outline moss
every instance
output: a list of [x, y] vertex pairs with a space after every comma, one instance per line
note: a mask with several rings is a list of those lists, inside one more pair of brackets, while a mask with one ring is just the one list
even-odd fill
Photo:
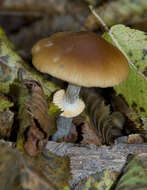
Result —
[[92, 181], [91, 177], [89, 177], [85, 184], [85, 190], [89, 190], [91, 186], [91, 179]]
[[7, 109], [13, 106], [14, 105], [13, 102], [11, 102], [5, 98], [1, 97], [0, 98], [0, 112], [2, 112]]
[[124, 173], [120, 179], [116, 187], [116, 190], [123, 189], [140, 189], [145, 190], [147, 187], [147, 182], [146, 178], [147, 174], [146, 162], [147, 154], [145, 153], [138, 155], [134, 156], [134, 157], [128, 164], [124, 170]]
[[104, 187], [105, 190], [109, 190], [113, 184], [114, 182], [114, 180], [116, 177], [116, 175], [114, 179], [114, 176], [113, 172], [109, 170], [105, 170], [104, 173], [103, 179], [100, 181], [95, 183], [94, 186], [97, 190], [101, 190], [102, 189], [103, 190]]
[[[90, 176], [88, 178], [86, 181], [83, 189], [88, 190], [92, 190], [90, 189], [97, 190], [110, 190], [111, 188], [111, 187], [116, 180], [119, 174], [120, 173], [114, 172], [113, 172], [110, 170], [105, 170], [101, 172], [97, 172], [97, 173]], [[82, 186], [83, 188], [83, 185]]]
[[58, 114], [62, 111], [57, 107], [59, 106], [57, 106], [51, 102], [49, 105], [48, 115], [49, 114], [51, 116], [55, 116], [60, 115]]
[[0, 30], [0, 38], [2, 38], [9, 48], [10, 47], [11, 49], [15, 49], [14, 48], [13, 44], [9, 41], [6, 35], [2, 29], [1, 27]]
[[67, 186], [62, 189], [60, 190], [69, 190], [71, 189]]
[[17, 143], [17, 149], [21, 151], [24, 151], [24, 137], [23, 136], [20, 138], [18, 138]]

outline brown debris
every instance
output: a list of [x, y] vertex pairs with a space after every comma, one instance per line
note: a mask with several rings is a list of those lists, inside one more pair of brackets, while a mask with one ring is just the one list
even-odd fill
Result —
[[83, 88], [81, 93], [86, 104], [86, 111], [89, 116], [91, 126], [94, 128], [102, 139], [102, 144], [112, 144], [116, 138], [122, 135], [122, 131], [124, 126], [125, 120], [125, 119], [122, 113], [120, 112], [115, 112], [111, 113], [111, 111], [109, 105], [106, 105], [105, 100], [101, 95], [99, 92], [94, 89]]
[[[78, 137], [78, 133], [76, 129], [76, 127], [72, 122], [72, 126], [71, 127], [68, 135], [64, 137], [64, 140], [65, 142], [74, 143], [77, 141]], [[61, 141], [60, 140], [60, 142], [61, 142]]]
[[82, 126], [81, 125], [82, 129], [82, 133], [83, 139], [81, 142], [81, 144], [94, 144], [98, 146], [102, 145], [102, 139], [95, 129], [93, 128], [92, 127], [88, 122], [84, 122]]
[[3, 112], [0, 112], [0, 137], [3, 138], [9, 138], [11, 133], [13, 123], [14, 117], [14, 113], [9, 110], [7, 110]]
[[68, 135], [59, 141], [57, 142], [62, 142], [64, 141], [70, 143], [86, 144], [93, 144], [98, 146], [102, 145], [102, 140], [98, 133], [97, 132], [83, 116], [78, 116], [74, 118], [73, 117], [72, 126]]
[[139, 144], [144, 143], [144, 139], [142, 135], [140, 134], [132, 134], [128, 136], [128, 143], [131, 144]]
[[31, 124], [27, 132], [26, 137], [26, 141], [24, 145], [25, 150], [30, 154], [28, 155], [34, 156], [38, 155], [43, 149], [48, 140], [50, 127], [51, 123], [50, 124], [50, 119], [48, 115], [48, 107], [41, 85], [35, 81], [28, 81], [28, 80], [24, 82], [27, 87], [28, 89], [29, 87], [30, 94], [31, 94], [27, 105], [27, 109], [30, 117], [30, 124]]
[[111, 104], [114, 110], [120, 111], [122, 113], [126, 116], [125, 128], [124, 128], [126, 133], [128, 134], [133, 133], [144, 133], [143, 127], [142, 129], [143, 124], [138, 115], [136, 114], [135, 109], [129, 108], [129, 107], [122, 96], [118, 96], [114, 93], [111, 93], [110, 97], [111, 101]]
[[[11, 132], [13, 127], [14, 118], [14, 114], [10, 109], [11, 106], [12, 108], [13, 104], [13, 103], [9, 101], [7, 97], [1, 93], [0, 94], [0, 138], [7, 139], [11, 136]], [[1, 65], [1, 61], [0, 63]]]
[[56, 156], [56, 155], [48, 151], [46, 151], [42, 154], [39, 156], [35, 157], [31, 157], [19, 151], [15, 148], [13, 148], [11, 144], [8, 142], [0, 141], [1, 162], [0, 167], [0, 189], [3, 190], [20, 190], [24, 189], [33, 190], [55, 190], [64, 189], [64, 186], [68, 186], [68, 182], [71, 178], [69, 166], [69, 158], [65, 156], [65, 157]]
[[82, 136], [78, 139], [77, 137], [77, 141], [78, 141], [82, 144], [93, 144], [98, 146], [102, 145], [102, 139], [98, 133], [95, 129], [95, 128], [92, 127], [89, 121], [85, 120], [87, 119], [81, 116], [79, 116], [73, 119], [73, 121], [74, 125], [76, 126], [78, 135], [77, 136], [81, 135], [79, 136]]

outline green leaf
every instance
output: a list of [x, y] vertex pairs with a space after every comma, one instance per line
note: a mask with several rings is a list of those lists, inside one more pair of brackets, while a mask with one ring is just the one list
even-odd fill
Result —
[[147, 70], [147, 35], [143, 32], [138, 30], [132, 29], [123, 25], [116, 25], [110, 28], [109, 34], [105, 34], [104, 37], [107, 40], [112, 43], [120, 49], [124, 54], [128, 60], [128, 61], [130, 65], [130, 73], [128, 79], [119, 85], [114, 88], [117, 93], [123, 95], [123, 96], [130, 107], [135, 108], [135, 110], [139, 115], [142, 119], [147, 118], [147, 78], [146, 74]]
[[5, 97], [1, 95], [0, 96], [0, 112], [2, 112], [7, 109], [8, 109], [14, 105], [13, 102], [10, 101]]
[[85, 190], [110, 190], [113, 184], [116, 180], [119, 174], [118, 172], [114, 172], [110, 170], [103, 170], [105, 171], [94, 173], [96, 174], [91, 175], [87, 178], [83, 180], [77, 185], [76, 189]]
[[18, 82], [18, 71], [21, 70], [25, 79], [32, 80], [37, 80], [42, 85], [44, 92], [47, 97], [51, 97], [50, 96], [54, 91], [58, 89], [58, 88], [55, 84], [48, 80], [44, 78], [44, 76], [40, 73], [38, 72], [28, 64], [25, 63], [22, 59], [14, 50], [13, 44], [11, 44], [7, 38], [7, 37], [3, 30], [0, 27], [0, 92], [1, 92], [5, 94], [9, 94], [10, 92], [10, 88], [17, 80]]
[[127, 190], [133, 189], [138, 190], [143, 190], [147, 189], [147, 153], [143, 153], [135, 156], [134, 157], [125, 168], [124, 170], [124, 174], [121, 177], [117, 184], [115, 189], [118, 190], [124, 189]]

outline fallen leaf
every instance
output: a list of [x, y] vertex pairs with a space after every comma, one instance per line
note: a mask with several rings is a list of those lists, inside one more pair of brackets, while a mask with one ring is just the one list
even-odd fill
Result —
[[53, 122], [51, 117], [48, 114], [48, 106], [43, 90], [41, 86], [37, 81], [31, 80], [24, 80], [22, 81], [21, 82], [21, 88], [19, 89], [18, 98], [17, 97], [19, 108], [18, 118], [19, 120], [19, 128], [17, 142], [17, 146], [21, 148], [24, 147], [28, 154], [32, 156], [36, 156], [40, 154], [44, 148], [48, 140], [50, 134], [51, 136], [52, 134]]
[[115, 138], [116, 138], [122, 135], [122, 131], [124, 126], [125, 120], [125, 119], [122, 113], [118, 112], [115, 112], [111, 113], [109, 105], [106, 105], [104, 98], [98, 92], [93, 89], [88, 89], [84, 88], [82, 92], [82, 95], [84, 100], [86, 104], [86, 111], [89, 116], [90, 122], [91, 125], [101, 138], [102, 140], [102, 144], [110, 144], [114, 142]]
[[32, 81], [25, 80], [24, 83], [27, 87], [29, 89], [30, 95], [27, 105], [27, 109], [29, 113], [31, 126], [29, 128], [26, 135], [26, 142], [24, 143], [24, 147], [27, 152], [32, 156], [36, 156], [37, 155], [42, 151], [48, 140], [49, 137], [50, 127], [51, 129], [50, 124], [51, 126], [50, 119], [48, 113], [48, 104], [47, 104], [43, 90], [41, 86], [38, 82], [32, 80]]
[[0, 163], [0, 189], [5, 190], [20, 190], [25, 189], [34, 190], [60, 190], [65, 188], [68, 187], [68, 182], [71, 178], [71, 176], [69, 166], [69, 159], [67, 156], [61, 157], [62, 156], [57, 156], [49, 151], [45, 151], [44, 153], [39, 156], [35, 157], [31, 157], [21, 152], [4, 142], [0, 142], [0, 154], [1, 158]]
[[128, 136], [128, 143], [131, 144], [139, 144], [144, 143], [144, 139], [142, 135], [140, 134], [132, 134]]
[[98, 146], [102, 145], [102, 139], [101, 137], [95, 129], [86, 121], [85, 120], [81, 126], [82, 132], [83, 141], [82, 139], [81, 144], [94, 144]]
[[124, 189], [127, 190], [133, 189], [138, 190], [143, 189], [141, 190], [146, 190], [147, 188], [147, 157], [147, 153], [142, 153], [133, 157], [126, 166], [123, 170], [123, 173], [120, 178], [117, 184], [116, 185], [115, 189], [118, 190]]
[[[128, 60], [130, 67], [130, 73], [128, 79], [119, 85], [115, 87], [114, 88], [117, 93], [117, 94], [121, 94], [128, 104], [130, 108], [132, 108], [137, 114], [139, 118], [139, 115], [142, 119], [143, 122], [145, 117], [147, 117], [147, 82], [146, 70], [147, 66], [147, 58], [146, 54], [147, 50], [147, 35], [143, 32], [138, 30], [132, 29], [123, 25], [116, 25], [112, 27], [111, 28], [109, 32], [109, 33], [104, 35], [104, 38], [118, 47], [126, 57]], [[147, 126], [144, 125], [144, 130], [146, 130]]]

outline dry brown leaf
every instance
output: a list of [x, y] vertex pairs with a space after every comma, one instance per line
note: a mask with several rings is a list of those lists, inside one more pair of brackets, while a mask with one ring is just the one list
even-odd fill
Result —
[[115, 112], [111, 113], [110, 106], [108, 105], [106, 105], [105, 100], [98, 91], [96, 91], [93, 89], [88, 89], [84, 88], [82, 91], [82, 95], [84, 100], [86, 104], [86, 111], [89, 116], [91, 126], [94, 128], [102, 139], [102, 143], [105, 144], [112, 144], [116, 138], [122, 135], [123, 125], [124, 127], [125, 120], [124, 115], [119, 112]]
[[86, 121], [85, 121], [81, 127], [82, 127], [82, 132], [83, 140], [80, 142], [83, 144], [94, 144], [98, 146], [102, 145], [102, 139], [95, 129]]
[[84, 117], [80, 116], [73, 118], [73, 122], [76, 127], [77, 131], [77, 142], [81, 143], [82, 144], [94, 144], [98, 146], [102, 145], [102, 140], [100, 136], [97, 132]]
[[1, 138], [5, 138], [5, 139], [10, 137], [12, 129], [12, 127], [14, 119], [14, 113], [9, 110], [7, 110], [3, 112], [0, 112], [0, 136]]
[[5, 142], [0, 141], [0, 154], [1, 158], [0, 171], [0, 189], [3, 190], [20, 190], [24, 189], [33, 190], [55, 190], [64, 189], [65, 186], [68, 186], [68, 181], [71, 179], [69, 165], [69, 158], [66, 156], [60, 157], [62, 156], [57, 156], [54, 154], [48, 151], [44, 151], [44, 153], [39, 156], [35, 157], [31, 157], [19, 151], [15, 148], [12, 147], [12, 146]]
[[51, 126], [51, 121], [48, 114], [48, 105], [45, 99], [45, 96], [41, 86], [38, 82], [31, 80], [32, 81], [28, 80], [24, 81], [24, 83], [27, 87], [28, 88], [30, 93], [30, 97], [28, 101], [27, 108], [29, 115], [30, 122], [30, 126], [26, 133], [26, 142], [24, 143], [24, 147], [27, 152], [32, 156], [36, 156], [37, 155], [42, 151], [48, 140], [50, 130]]

